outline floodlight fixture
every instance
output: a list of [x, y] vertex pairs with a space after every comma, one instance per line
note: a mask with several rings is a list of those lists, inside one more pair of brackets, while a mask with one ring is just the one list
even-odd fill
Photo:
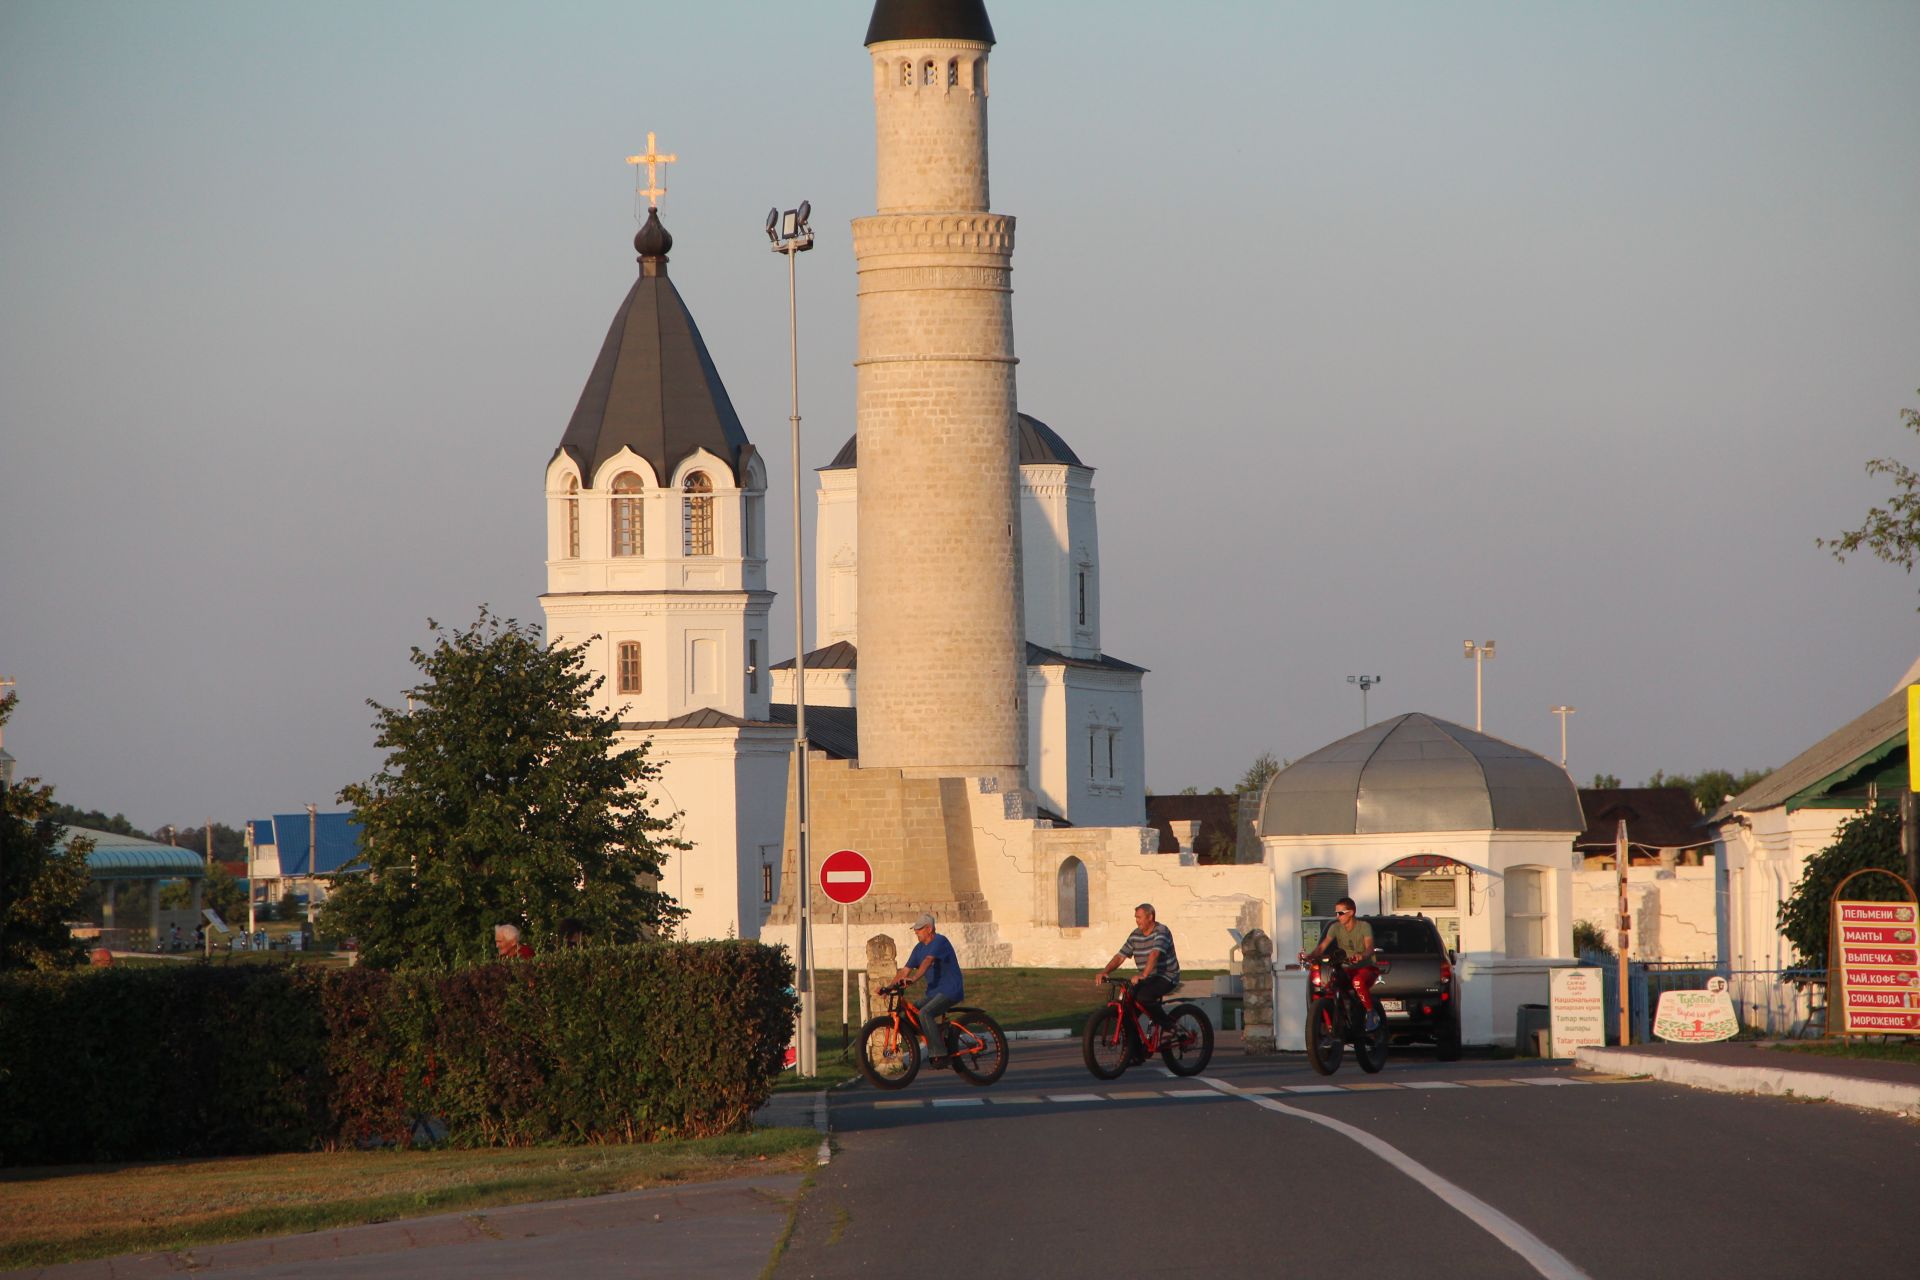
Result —
[[765, 224], [766, 233], [770, 241], [777, 246], [779, 241], [778, 227], [779, 223], [779, 212], [777, 208], [770, 208]]

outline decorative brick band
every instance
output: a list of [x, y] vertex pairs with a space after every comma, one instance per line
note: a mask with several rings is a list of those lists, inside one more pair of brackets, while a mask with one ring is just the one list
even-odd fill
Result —
[[946, 250], [983, 251], [1009, 255], [1014, 251], [1014, 217], [984, 212], [918, 214], [884, 214], [853, 220], [854, 248], [857, 259], [871, 255]]
[[884, 364], [961, 362], [966, 363], [995, 363], [1015, 365], [1020, 362], [1017, 356], [1003, 356], [969, 353], [917, 353], [919, 354], [875, 356], [857, 359], [852, 363], [855, 367]]

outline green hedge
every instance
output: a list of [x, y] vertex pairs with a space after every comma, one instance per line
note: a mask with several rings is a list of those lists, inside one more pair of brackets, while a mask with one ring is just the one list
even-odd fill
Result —
[[629, 1141], [710, 1135], [740, 1129], [769, 1094], [792, 1030], [792, 967], [783, 950], [744, 942], [591, 948], [448, 971], [260, 967], [99, 970], [0, 978], [0, 1164], [100, 1161], [410, 1142], [426, 1116], [445, 1123], [447, 1141], [462, 1145]]

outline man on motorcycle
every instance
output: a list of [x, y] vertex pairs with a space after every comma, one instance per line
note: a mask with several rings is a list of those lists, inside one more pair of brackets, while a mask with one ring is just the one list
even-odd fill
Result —
[[1357, 917], [1355, 900], [1343, 896], [1335, 904], [1335, 923], [1328, 927], [1316, 947], [1298, 954], [1302, 962], [1321, 959], [1334, 947], [1344, 954], [1347, 970], [1366, 1013], [1366, 1030], [1378, 1029], [1381, 1016], [1370, 989], [1379, 976], [1379, 970], [1373, 963], [1374, 938], [1369, 923]]
[[935, 931], [935, 917], [930, 913], [922, 913], [911, 927], [917, 942], [907, 960], [907, 966], [898, 969], [895, 982], [911, 982], [927, 974], [926, 995], [919, 1007], [928, 1046], [929, 1065], [935, 1068], [946, 1067], [949, 1062], [944, 1012], [964, 997], [964, 980], [957, 956], [949, 940]]
[[1132, 981], [1135, 996], [1140, 1006], [1163, 1032], [1171, 1030], [1160, 1000], [1180, 983], [1180, 970], [1173, 937], [1166, 925], [1158, 923], [1153, 905], [1142, 902], [1135, 910], [1136, 928], [1128, 936], [1120, 948], [1095, 978], [1093, 983], [1098, 987], [1125, 959], [1134, 958], [1139, 971]]

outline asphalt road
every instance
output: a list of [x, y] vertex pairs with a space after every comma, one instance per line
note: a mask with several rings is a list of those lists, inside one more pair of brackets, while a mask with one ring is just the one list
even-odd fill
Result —
[[782, 1279], [900, 1274], [999, 1277], [1321, 1275], [1343, 1255], [1387, 1280], [1397, 1277], [1805, 1277], [1839, 1265], [1856, 1274], [1913, 1275], [1920, 1252], [1920, 1123], [1828, 1105], [1713, 1094], [1512, 1060], [1441, 1064], [1417, 1050], [1398, 1052], [1381, 1075], [1366, 1076], [1349, 1060], [1333, 1078], [1318, 1078], [1298, 1055], [1255, 1060], [1224, 1050], [1201, 1080], [1174, 1080], [1154, 1061], [1109, 1084], [1087, 1074], [1075, 1043], [1019, 1042], [1008, 1075], [992, 1089], [972, 1089], [950, 1073], [926, 1072], [905, 1092], [883, 1095], [863, 1085], [831, 1096], [836, 1155], [806, 1196], [775, 1274]]

